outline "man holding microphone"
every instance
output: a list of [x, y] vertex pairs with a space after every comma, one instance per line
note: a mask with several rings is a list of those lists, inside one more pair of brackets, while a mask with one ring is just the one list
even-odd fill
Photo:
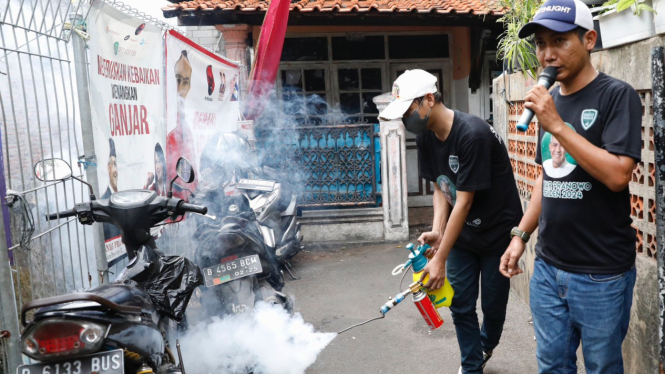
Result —
[[552, 66], [558, 69], [556, 80], [561, 84], [550, 93], [545, 87], [536, 85], [525, 96], [525, 107], [535, 113], [541, 126], [536, 162], [544, 166], [563, 162], [562, 155], [568, 164], [566, 173], [553, 172], [556, 168], [546, 167], [536, 182], [529, 206], [519, 225], [511, 231], [512, 240], [501, 260], [500, 272], [509, 278], [522, 272], [517, 263], [525, 249], [530, 233], [540, 226], [533, 274], [530, 286], [530, 302], [537, 342], [537, 357], [540, 373], [576, 373], [576, 351], [581, 341], [587, 373], [623, 373], [621, 346], [627, 332], [635, 280], [635, 231], [631, 226], [630, 207], [628, 186], [635, 164], [641, 158], [641, 101], [636, 91], [628, 84], [596, 71], [591, 63], [590, 55], [597, 38], [589, 8], [579, 0], [549, 0], [541, 7], [532, 21], [521, 29], [520, 38], [535, 35], [536, 54], [542, 67]]

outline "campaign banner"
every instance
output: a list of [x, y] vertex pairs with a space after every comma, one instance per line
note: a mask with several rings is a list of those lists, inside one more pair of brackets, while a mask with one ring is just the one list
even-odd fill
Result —
[[175, 165], [180, 156], [187, 158], [194, 167], [196, 178], [191, 184], [182, 185], [181, 192], [174, 188], [174, 195], [184, 198], [188, 196], [187, 190], [194, 191], [200, 176], [201, 154], [207, 142], [214, 134], [238, 130], [240, 83], [240, 71], [237, 65], [205, 49], [174, 30], [170, 30], [166, 36], [166, 114], [167, 128], [166, 151], [167, 175], [172, 179], [175, 175]]
[[[113, 192], [131, 189], [152, 189], [165, 196], [167, 186], [165, 152], [166, 130], [164, 96], [164, 54], [163, 33], [160, 28], [132, 17], [103, 2], [93, 2], [88, 19], [88, 30], [91, 38], [88, 43], [91, 110], [97, 168], [101, 198], [109, 198]], [[107, 260], [112, 265], [127, 255], [121, 239], [119, 229], [109, 224], [104, 224]]]

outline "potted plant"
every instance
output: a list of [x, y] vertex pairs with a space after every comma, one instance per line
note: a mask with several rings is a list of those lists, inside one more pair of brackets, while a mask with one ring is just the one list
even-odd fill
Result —
[[519, 30], [532, 19], [536, 12], [545, 0], [500, 0], [499, 5], [504, 9], [505, 13], [498, 21], [504, 24], [504, 31], [499, 38], [498, 48], [498, 58], [504, 61], [504, 69], [510, 72], [521, 70], [524, 74], [528, 75], [535, 79], [539, 63], [535, 54], [533, 37], [522, 39], [518, 36]]
[[630, 43], [655, 36], [654, 15], [655, 11], [652, 7], [652, 0], [610, 0], [601, 7], [592, 9], [592, 13], [601, 13], [595, 17], [599, 22], [601, 32], [602, 44], [604, 48], [610, 48]]

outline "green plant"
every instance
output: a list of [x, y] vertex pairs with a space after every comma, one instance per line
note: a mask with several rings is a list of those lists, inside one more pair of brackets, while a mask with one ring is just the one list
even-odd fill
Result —
[[545, 0], [499, 0], [498, 5], [504, 9], [506, 13], [497, 21], [504, 24], [504, 32], [499, 36], [498, 51], [498, 57], [506, 62], [510, 70], [514, 70], [521, 69], [525, 73], [535, 79], [539, 63], [535, 54], [532, 36], [522, 39], [518, 35], [520, 29], [533, 18], [537, 11]]
[[622, 12], [630, 7], [634, 15], [639, 16], [642, 11], [649, 11], [653, 13], [657, 12], [651, 7], [645, 4], [644, 5], [645, 0], [609, 0], [603, 4], [603, 7], [612, 7], [609, 9], [615, 9], [617, 13]]

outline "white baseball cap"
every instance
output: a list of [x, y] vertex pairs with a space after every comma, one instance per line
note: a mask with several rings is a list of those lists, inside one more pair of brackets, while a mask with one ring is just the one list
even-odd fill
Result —
[[437, 78], [433, 75], [423, 70], [417, 69], [406, 71], [395, 80], [392, 90], [392, 100], [388, 106], [380, 113], [379, 117], [388, 120], [392, 120], [401, 118], [411, 105], [414, 99], [420, 98], [428, 94], [432, 94], [437, 92]]

